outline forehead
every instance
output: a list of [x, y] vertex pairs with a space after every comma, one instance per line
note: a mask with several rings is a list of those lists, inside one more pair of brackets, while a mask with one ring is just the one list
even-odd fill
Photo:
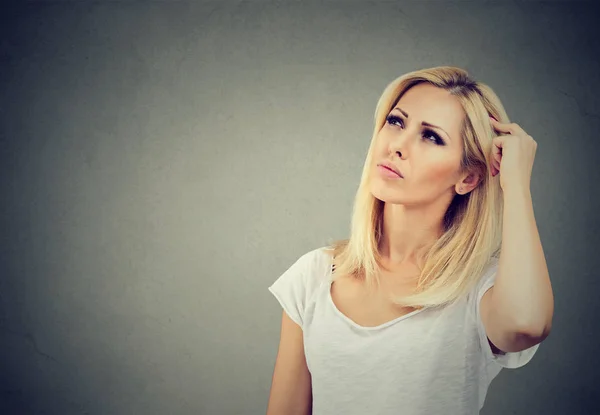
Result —
[[423, 121], [439, 126], [448, 132], [453, 138], [458, 136], [461, 124], [464, 117], [464, 111], [457, 97], [453, 96], [447, 91], [429, 84], [423, 83], [412, 87], [404, 93], [395, 106], [400, 108], [409, 114], [409, 122], [417, 121], [419, 124]]

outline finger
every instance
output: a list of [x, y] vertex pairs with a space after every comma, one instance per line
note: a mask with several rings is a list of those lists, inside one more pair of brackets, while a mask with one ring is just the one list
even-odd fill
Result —
[[493, 158], [494, 162], [499, 163], [501, 162], [502, 156], [500, 153], [497, 153], [493, 155]]
[[499, 169], [494, 166], [492, 166], [492, 176], [496, 176], [499, 172]]
[[490, 117], [490, 121], [494, 129], [498, 131], [508, 133], [512, 135], [516, 135], [527, 136], [527, 134], [522, 127], [515, 123], [502, 123]]
[[498, 175], [500, 165], [499, 161], [494, 157], [492, 157], [492, 159], [490, 163], [490, 170], [492, 174], [492, 176], [495, 176], [497, 173]]
[[511, 124], [501, 123], [500, 122], [495, 120], [495, 119], [490, 118], [490, 121], [494, 130], [505, 133], [512, 134], [514, 129]]
[[499, 173], [499, 164], [501, 156], [502, 137], [498, 136], [493, 138], [492, 143], [490, 166], [493, 176]]
[[504, 142], [503, 136], [496, 136], [492, 141], [492, 156], [497, 157], [495, 156], [499, 156], [502, 154], [503, 140]]
[[496, 158], [494, 156], [494, 160], [492, 160], [492, 166], [496, 172], [496, 175], [500, 170], [500, 161]]

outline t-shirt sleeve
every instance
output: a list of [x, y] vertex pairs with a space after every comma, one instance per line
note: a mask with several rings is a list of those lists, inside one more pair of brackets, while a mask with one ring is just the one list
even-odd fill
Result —
[[274, 295], [290, 318], [302, 328], [304, 320], [303, 321], [305, 306], [308, 300], [309, 286], [307, 279], [309, 274], [310, 256], [311, 252], [303, 255], [299, 258], [284, 272], [278, 278], [268, 289]]
[[486, 271], [476, 287], [474, 299], [476, 300], [473, 305], [476, 318], [476, 322], [480, 341], [486, 360], [490, 363], [495, 363], [504, 368], [512, 369], [522, 367], [530, 361], [539, 348], [539, 343], [527, 349], [517, 352], [508, 352], [500, 354], [493, 353], [487, 337], [481, 316], [480, 307], [481, 300], [484, 294], [494, 285], [498, 266], [497, 258]]

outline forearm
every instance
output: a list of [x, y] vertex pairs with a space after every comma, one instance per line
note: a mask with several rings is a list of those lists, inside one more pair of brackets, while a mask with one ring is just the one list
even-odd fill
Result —
[[549, 274], [534, 215], [532, 199], [529, 189], [519, 188], [514, 188], [504, 192], [504, 211], [501, 255], [499, 261], [499, 266], [494, 287], [494, 307], [501, 312], [504, 318], [520, 330], [535, 337], [545, 337], [550, 330], [553, 312], [553, 296]]

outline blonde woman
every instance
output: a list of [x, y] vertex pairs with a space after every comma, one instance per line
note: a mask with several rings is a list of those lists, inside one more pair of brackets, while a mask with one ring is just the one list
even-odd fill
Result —
[[317, 415], [388, 415], [478, 414], [491, 381], [502, 368], [518, 368], [528, 363], [550, 331], [553, 312], [553, 293], [534, 217], [530, 188], [530, 180], [537, 144], [518, 124], [510, 123], [500, 100], [488, 85], [475, 81], [461, 68], [443, 66], [416, 71], [401, 76], [387, 86], [377, 104], [374, 130], [354, 204], [350, 238], [303, 254], [268, 288], [283, 307], [281, 334], [267, 410], [268, 415], [310, 414]]

